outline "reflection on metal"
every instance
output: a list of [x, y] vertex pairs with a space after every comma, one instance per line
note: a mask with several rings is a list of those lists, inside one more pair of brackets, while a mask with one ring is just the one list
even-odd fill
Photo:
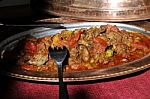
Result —
[[37, 4], [37, 10], [40, 10], [49, 14], [52, 14], [60, 16], [66, 16], [74, 18], [82, 19], [83, 20], [87, 20], [106, 21], [132, 21], [139, 20], [150, 19], [150, 0], [42, 0], [39, 2], [36, 1], [38, 0], [35, 0], [34, 5], [35, 8]]

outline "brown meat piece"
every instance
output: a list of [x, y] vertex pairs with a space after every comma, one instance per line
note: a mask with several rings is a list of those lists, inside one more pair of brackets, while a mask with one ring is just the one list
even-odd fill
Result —
[[122, 54], [127, 52], [128, 48], [129, 47], [125, 44], [122, 43], [120, 44], [113, 45], [114, 51], [118, 53], [116, 54]]

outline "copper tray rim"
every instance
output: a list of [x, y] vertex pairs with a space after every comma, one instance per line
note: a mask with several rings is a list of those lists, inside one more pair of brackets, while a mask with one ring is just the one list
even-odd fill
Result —
[[[66, 77], [64, 78], [64, 82], [72, 82], [87, 81], [103, 79], [109, 78], [116, 77], [129, 74], [134, 73], [139, 71], [144, 70], [150, 67], [150, 61], [148, 61], [148, 63], [141, 66], [135, 67], [130, 69], [117, 72], [105, 74], [99, 74], [92, 76], [73, 77], [69, 78], [71, 77]], [[105, 25], [107, 24], [116, 25], [121, 28], [123, 26], [129, 28], [134, 29], [147, 34], [150, 35], [150, 31], [148, 31], [140, 27], [119, 23], [100, 22], [79, 22], [77, 23], [61, 24], [63, 26], [67, 27], [67, 29], [73, 29], [77, 27], [78, 28], [82, 25], [86, 27], [93, 26]], [[28, 80], [36, 81], [49, 82], [58, 82], [58, 78], [56, 77], [43, 77], [33, 76], [21, 74], [5, 71], [1, 71], [2, 74], [8, 76], [21, 79]], [[53, 30], [53, 29], [42, 27], [38, 28], [37, 28], [23, 32], [20, 33], [12, 36], [8, 38], [0, 43], [0, 49], [4, 44], [2, 43], [8, 42], [8, 39], [13, 39], [15, 38], [13, 37], [18, 38], [21, 36], [25, 36], [25, 35], [33, 33], [33, 35], [34, 35], [39, 32], [43, 32], [42, 36], [45, 35], [43, 36], [47, 35], [47, 31], [49, 31]], [[104, 70], [104, 71], [108, 69], [112, 70], [110, 69], [114, 68], [118, 68], [120, 66], [116, 66], [111, 68], [102, 69], [99, 71]], [[134, 61], [133, 62], [133, 63], [137, 61], [142, 61], [143, 57], [142, 59], [141, 59]], [[150, 55], [146, 55], [144, 58], [147, 57], [148, 57], [149, 60], [149, 57]], [[91, 70], [87, 71], [90, 72], [94, 72]], [[99, 70], [95, 70], [93, 71], [97, 71]], [[75, 74], [77, 73], [79, 72], [75, 72]], [[20, 36], [17, 35], [21, 34], [20, 35]], [[126, 63], [125, 65], [127, 65]]]
[[[109, 74], [100, 75], [96, 76], [86, 77], [70, 78], [63, 78], [64, 82], [81, 82], [98, 80], [110, 78], [122, 76], [127, 75], [133, 73], [139, 72], [140, 71], [145, 70], [149, 68], [150, 68], [150, 64], [146, 64], [148, 65], [141, 66], [141, 67], [128, 70], [120, 72]], [[58, 78], [53, 77], [55, 78], [40, 77], [37, 77], [24, 75], [8, 72], [4, 71], [2, 72], [1, 73], [1, 74], [7, 76], [20, 79], [30, 81], [46, 82], [52, 82], [56, 83], [58, 82]]]
[[132, 15], [130, 15], [130, 18], [128, 17], [129, 18], [125, 17], [127, 18], [121, 17], [117, 17], [105, 18], [93, 17], [95, 16], [89, 17], [79, 16], [75, 15], [77, 16], [70, 15], [66, 13], [59, 13], [55, 11], [44, 10], [44, 12], [49, 14], [52, 15], [50, 14], [54, 15], [64, 17], [72, 18], [77, 20], [90, 21], [97, 21], [112, 22], [122, 22], [135, 21], [146, 20], [150, 19], [150, 14], [149, 13], [144, 15], [140, 15], [137, 17], [136, 15], [136, 17]]

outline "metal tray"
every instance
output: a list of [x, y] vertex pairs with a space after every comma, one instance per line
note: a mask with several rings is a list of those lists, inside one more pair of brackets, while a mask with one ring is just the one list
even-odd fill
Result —
[[[125, 64], [107, 68], [103, 69], [92, 70], [88, 70], [75, 72], [64, 73], [64, 81], [67, 82], [86, 81], [102, 79], [115, 77], [129, 74], [140, 71], [146, 69], [150, 67], [150, 54], [149, 54], [144, 57], [140, 59], [130, 62]], [[0, 67], [0, 72], [4, 75], [21, 79], [36, 81], [49, 82], [58, 82], [57, 73], [49, 72], [38, 72], [23, 70], [19, 68], [15, 65], [11, 63], [4, 64], [3, 62]], [[55, 34], [63, 30], [64, 29], [54, 29], [42, 27], [38, 27], [38, 28], [33, 29], [23, 32], [16, 34], [8, 38], [0, 43], [0, 47], [1, 63], [3, 60], [3, 53], [8, 50], [12, 50], [20, 40], [21, 40], [26, 37], [25, 36], [29, 34], [39, 38], [39, 37], [43, 37], [49, 35]], [[144, 34], [150, 36], [150, 31], [147, 31], [142, 28], [131, 25], [124, 24], [118, 23], [113, 23], [95, 22], [80, 22], [82, 23], [63, 24], [59, 24], [62, 26], [67, 28], [65, 29], [70, 29], [72, 30], [78, 28], [88, 28], [103, 25], [109, 24], [113, 25], [117, 25], [120, 29], [124, 29], [130, 31], [136, 31]], [[9, 69], [7, 68], [5, 67], [9, 67]]]
[[63, 16], [72, 18], [76, 18], [80, 20], [105, 21], [114, 21], [112, 22], [121, 21], [129, 21], [142, 20], [149, 19], [150, 17], [150, 1], [148, 0], [42, 0], [38, 1], [36, 0], [32, 0], [33, 8], [37, 13], [41, 12], [46, 13], [52, 15]]

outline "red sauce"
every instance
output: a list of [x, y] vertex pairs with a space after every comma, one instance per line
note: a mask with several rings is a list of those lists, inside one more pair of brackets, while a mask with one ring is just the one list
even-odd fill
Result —
[[[100, 28], [97, 28], [84, 29], [84, 31], [76, 30], [70, 34], [69, 35], [67, 39], [62, 37], [64, 32], [61, 33], [57, 36], [62, 38], [62, 39], [58, 41], [60, 47], [62, 45], [67, 47], [69, 51], [69, 53], [73, 53], [73, 55], [69, 55], [68, 63], [66, 63], [66, 67], [65, 71], [69, 72], [74, 71], [78, 71], [96, 69], [106, 68], [109, 67], [119, 65], [133, 61], [141, 58], [146, 55], [150, 52], [150, 39], [149, 37], [139, 33], [131, 32], [129, 32], [123, 31], [128, 34], [125, 35], [115, 26], [106, 25], [106, 31], [101, 33], [101, 32]], [[49, 71], [47, 72], [53, 71], [57, 71], [57, 67], [52, 60], [48, 54], [48, 52], [47, 48], [53, 44], [53, 38], [55, 35], [53, 36], [46, 37], [44, 38], [40, 38], [40, 40], [35, 40], [33, 44], [32, 40], [32, 36], [30, 41], [26, 42], [25, 43], [25, 47], [24, 47], [26, 52], [21, 52], [23, 56], [19, 56], [22, 58], [18, 59], [18, 63], [21, 67], [22, 69], [36, 71]], [[41, 55], [47, 56], [48, 59], [43, 58], [45, 57], [40, 57], [39, 62], [41, 58], [42, 59], [46, 62], [40, 66], [39, 65], [31, 64], [36, 60], [33, 58], [39, 58], [40, 54]], [[26, 60], [25, 57], [28, 57], [30, 61]], [[99, 30], [99, 32], [93, 32], [97, 29]], [[127, 38], [125, 42], [121, 40], [124, 39]], [[71, 52], [73, 48], [76, 49], [72, 52]], [[116, 47], [117, 45], [121, 45], [120, 47]], [[128, 40], [129, 37], [132, 40]], [[80, 45], [85, 46], [83, 47], [79, 47], [81, 46]], [[33, 56], [31, 55], [30, 57], [30, 54], [34, 54]], [[86, 62], [84, 59], [86, 56]], [[84, 51], [80, 50], [83, 50], [82, 48], [84, 48]], [[109, 33], [109, 36], [106, 34]], [[56, 47], [55, 45], [52, 46]], [[42, 43], [39, 42], [41, 41]], [[115, 42], [118, 41], [120, 42]], [[122, 50], [124, 51], [119, 51]]]

